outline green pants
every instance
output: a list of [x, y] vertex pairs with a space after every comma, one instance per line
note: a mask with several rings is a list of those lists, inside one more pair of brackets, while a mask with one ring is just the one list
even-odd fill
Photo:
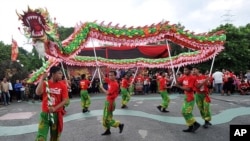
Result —
[[109, 128], [113, 127], [117, 128], [119, 126], [120, 122], [115, 120], [114, 118], [113, 120], [113, 112], [115, 109], [115, 105], [116, 105], [114, 101], [105, 101], [104, 109], [103, 114], [103, 123], [102, 123], [105, 129], [111, 129]]
[[52, 113], [55, 115], [53, 115], [54, 119], [54, 124], [51, 123], [50, 119], [50, 115], [49, 113], [41, 112], [40, 115], [39, 123], [38, 127], [38, 131], [37, 133], [36, 140], [34, 141], [47, 141], [47, 137], [49, 129], [50, 129], [50, 141], [59, 141], [59, 138], [61, 133], [58, 133], [57, 125], [58, 117], [57, 119], [57, 115], [56, 113]]
[[127, 89], [125, 88], [121, 88], [122, 100], [122, 105], [126, 105], [129, 101], [130, 99], [130, 95]]
[[164, 108], [168, 108], [168, 107], [170, 100], [169, 95], [168, 97], [168, 92], [166, 91], [160, 91], [161, 97], [162, 97], [162, 101], [161, 106]]
[[207, 102], [206, 97], [206, 95], [204, 94], [197, 93], [196, 95], [195, 93], [195, 97], [196, 103], [197, 105], [201, 115], [203, 119], [207, 121], [211, 121], [211, 115], [210, 102]]
[[83, 109], [86, 108], [88, 108], [90, 106], [91, 102], [90, 97], [87, 90], [82, 90], [80, 91], [81, 99], [81, 105]]
[[193, 111], [194, 106], [195, 102], [194, 100], [189, 102], [186, 100], [187, 98], [185, 94], [184, 102], [182, 106], [182, 114], [186, 122], [186, 125], [189, 126], [194, 125], [192, 124], [196, 121], [192, 113]]

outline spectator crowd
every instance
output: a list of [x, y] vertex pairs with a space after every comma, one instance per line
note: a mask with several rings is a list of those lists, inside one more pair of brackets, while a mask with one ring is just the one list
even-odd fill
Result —
[[[224, 69], [220, 70], [216, 69], [214, 73], [211, 74], [210, 87], [210, 94], [214, 93], [217, 94], [226, 95], [230, 96], [234, 93], [238, 93], [241, 95], [250, 95], [250, 69], [246, 72], [240, 72], [236, 75], [234, 72]], [[15, 83], [11, 83], [7, 78], [2, 78], [0, 81], [0, 104], [6, 106], [15, 100], [18, 102], [27, 101], [31, 99], [34, 103], [34, 100], [41, 100], [41, 98], [35, 94], [36, 84], [30, 84], [26, 83], [26, 80], [16, 80]], [[130, 85], [132, 86], [133, 90], [132, 90], [134, 94], [142, 94], [144, 95], [152, 93], [158, 93], [158, 80], [162, 77], [158, 74], [163, 71], [160, 70], [147, 69], [143, 71], [138, 71], [138, 74], [134, 69], [129, 70], [117, 69], [117, 79], [120, 83], [126, 72], [130, 72]], [[182, 75], [181, 71], [177, 72], [176, 76], [173, 75], [171, 69], [168, 70], [164, 70], [166, 78], [168, 79], [168, 91], [171, 95], [171, 93], [184, 93], [179, 88], [175, 87], [173, 82], [175, 77]], [[70, 86], [69, 87], [69, 95], [70, 99], [73, 95], [79, 95], [80, 91], [80, 87], [79, 83], [81, 79], [78, 77], [73, 76], [69, 81]], [[97, 76], [93, 76], [89, 75], [88, 80], [92, 83], [88, 89], [89, 94], [100, 93], [99, 88], [101, 82]], [[107, 84], [103, 83], [104, 88], [107, 88]], [[208, 70], [203, 74], [209, 75]]]

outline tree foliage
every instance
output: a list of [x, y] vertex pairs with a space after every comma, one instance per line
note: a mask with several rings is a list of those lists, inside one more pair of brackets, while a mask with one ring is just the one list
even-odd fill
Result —
[[11, 45], [6, 45], [2, 42], [0, 42], [0, 79], [4, 77], [7, 77], [11, 79], [11, 81], [16, 81], [14, 80], [19, 79], [21, 80], [27, 78], [29, 73], [34, 70], [41, 67], [42, 65], [42, 61], [38, 58], [38, 54], [33, 48], [32, 52], [29, 52], [21, 47], [18, 47], [19, 52], [18, 54], [17, 61], [11, 61]]
[[68, 37], [73, 33], [74, 29], [73, 27], [66, 28], [66, 27], [61, 26], [58, 28], [59, 38], [61, 41], [62, 41], [66, 39]]
[[245, 26], [238, 27], [238, 28], [231, 24], [224, 24], [226, 25], [221, 25], [217, 28], [214, 30], [224, 30], [226, 33], [227, 38], [225, 43], [224, 46], [225, 47], [224, 51], [217, 56], [215, 62], [215, 68], [232, 70], [233, 71], [238, 72], [242, 71], [244, 72], [248, 69], [250, 68], [250, 62], [249, 64], [250, 56], [250, 23]]

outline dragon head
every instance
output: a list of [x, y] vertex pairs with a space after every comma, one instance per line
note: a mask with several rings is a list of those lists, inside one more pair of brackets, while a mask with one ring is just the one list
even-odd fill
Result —
[[18, 17], [23, 23], [24, 29], [23, 27], [24, 35], [28, 38], [32, 38], [33, 40], [33, 44], [37, 50], [40, 56], [45, 56], [45, 52], [50, 55], [50, 51], [47, 51], [49, 47], [49, 42], [56, 41], [58, 41], [59, 37], [59, 36], [57, 33], [57, 23], [53, 23], [52, 20], [51, 20], [48, 12], [47, 9], [37, 8], [39, 9], [32, 9], [28, 7], [28, 10], [20, 14], [17, 12]]
[[19, 20], [22, 20], [24, 27], [24, 31], [27, 36], [28, 34], [30, 38], [37, 39], [41, 39], [45, 37], [45, 32], [49, 30], [50, 30], [48, 24], [47, 20], [48, 16], [48, 11], [40, 8], [41, 9], [37, 9], [33, 10], [28, 7], [28, 11], [26, 12], [22, 15], [17, 12], [16, 12], [19, 18]]

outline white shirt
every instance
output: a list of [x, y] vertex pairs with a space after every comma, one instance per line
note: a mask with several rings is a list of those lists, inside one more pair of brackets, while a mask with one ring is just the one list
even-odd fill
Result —
[[9, 90], [13, 90], [12, 84], [9, 82]]
[[21, 91], [25, 91], [25, 87], [24, 86], [19, 90]]
[[221, 83], [223, 83], [223, 73], [218, 71], [216, 71], [212, 76], [214, 80], [215, 85], [216, 84]]

